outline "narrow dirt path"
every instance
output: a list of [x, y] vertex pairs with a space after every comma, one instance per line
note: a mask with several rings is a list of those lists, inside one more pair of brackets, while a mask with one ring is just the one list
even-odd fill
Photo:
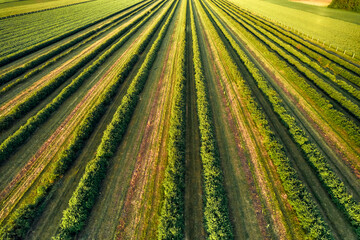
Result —
[[186, 141], [185, 166], [185, 239], [196, 239], [200, 240], [206, 238], [205, 234], [203, 218], [202, 177], [202, 165], [200, 155], [200, 139], [199, 126], [196, 105], [196, 101], [195, 76], [193, 60], [192, 39], [190, 20], [192, 17], [190, 13], [189, 4], [193, 4], [188, 0], [186, 35], [187, 43], [186, 56], [187, 76], [186, 91], [187, 95], [186, 100], [186, 124], [187, 128], [185, 137]]

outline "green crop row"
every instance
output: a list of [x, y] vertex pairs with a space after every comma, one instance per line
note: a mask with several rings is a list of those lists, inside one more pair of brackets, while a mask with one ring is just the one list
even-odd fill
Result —
[[[281, 66], [280, 68], [284, 70], [284, 74], [286, 75], [288, 79], [294, 82], [297, 86], [301, 87], [308, 96], [322, 109], [321, 113], [326, 115], [331, 121], [335, 123], [343, 129], [344, 129], [349, 136], [354, 140], [356, 144], [360, 144], [360, 135], [358, 134], [360, 130], [358, 126], [354, 122], [349, 119], [341, 112], [335, 109], [333, 105], [318, 92], [306, 82], [307, 81], [289, 66], [287, 61], [285, 65], [283, 61], [282, 61], [276, 56], [272, 56], [271, 61], [277, 65]], [[225, 12], [236, 21], [236, 18], [227, 8]], [[254, 44], [259, 44], [259, 41], [256, 39], [252, 39]], [[274, 44], [271, 45], [275, 48]], [[248, 31], [247, 28], [243, 27]], [[286, 53], [281, 52], [285, 55]], [[218, 5], [220, 8], [222, 7]]]
[[251, 117], [256, 124], [264, 140], [264, 144], [268, 152], [270, 157], [276, 166], [276, 169], [280, 177], [288, 199], [296, 214], [302, 227], [307, 233], [308, 237], [312, 239], [333, 239], [327, 225], [324, 221], [313, 199], [299, 178], [289, 159], [287, 158], [282, 145], [277, 141], [275, 135], [270, 128], [268, 121], [263, 111], [261, 110], [253, 96], [250, 89], [247, 85], [233, 60], [209, 18], [204, 15], [201, 19], [207, 22], [206, 27], [210, 31], [212, 32], [215, 43], [223, 57], [221, 60], [222, 64], [228, 66], [227, 69], [231, 80], [235, 81], [238, 86], [241, 97], [245, 102]]
[[[97, 101], [97, 105], [93, 106], [91, 110], [84, 118], [83, 122], [78, 126], [75, 134], [75, 138], [71, 140], [68, 147], [61, 153], [59, 158], [56, 163], [54, 170], [48, 179], [44, 180], [43, 185], [39, 186], [31, 202], [20, 206], [10, 218], [0, 231], [0, 237], [6, 239], [23, 238], [34, 220], [43, 210], [47, 196], [54, 185], [69, 168], [85, 144], [86, 141], [95, 128], [99, 120], [105, 112], [108, 104], [109, 104], [116, 93], [118, 88], [128, 75], [137, 61], [140, 54], [144, 51], [151, 39], [153, 37], [170, 10], [171, 5], [163, 14], [160, 20], [155, 24], [147, 35], [143, 37], [141, 43], [130, 59], [123, 63], [118, 75], [108, 87], [104, 91], [99, 101]], [[128, 89], [134, 89], [134, 85], [133, 87]]]
[[[184, 201], [185, 169], [185, 133], [186, 129], [185, 122], [186, 101], [185, 98], [186, 68], [185, 64], [187, 39], [186, 41], [186, 7], [181, 5], [182, 9], [180, 17], [179, 24], [182, 29], [178, 40], [180, 44], [176, 61], [174, 95], [171, 109], [170, 122], [167, 151], [168, 155], [167, 164], [165, 171], [165, 175], [163, 183], [164, 194], [159, 221], [158, 230], [158, 239], [184, 239]], [[183, 0], [184, 6], [188, 1]]]
[[109, 15], [101, 18], [97, 20], [91, 22], [75, 29], [67, 32], [59, 36], [50, 38], [45, 41], [42, 42], [22, 49], [16, 52], [4, 57], [0, 58], [0, 66], [3, 66], [7, 64], [17, 60], [25, 56], [35, 52], [62, 40], [90, 27], [102, 22], [123, 12], [137, 5], [142, 5], [147, 1], [143, 1], [138, 3], [137, 3]]
[[175, 11], [175, 6], [162, 27], [158, 36], [146, 57], [146, 58], [139, 71], [129, 87], [126, 94], [123, 98], [121, 103], [114, 115], [111, 122], [105, 130], [95, 158], [87, 164], [85, 172], [80, 181], [69, 202], [68, 208], [64, 211], [59, 230], [53, 239], [72, 239], [76, 233], [80, 231], [84, 226], [86, 221], [97, 198], [100, 188], [102, 180], [105, 178], [110, 159], [112, 158], [126, 131], [139, 99], [139, 96], [143, 89], [162, 42]]
[[331, 196], [335, 204], [342, 210], [356, 230], [358, 235], [360, 236], [360, 206], [346, 190], [346, 188], [344, 184], [334, 172], [331, 168], [323, 154], [318, 149], [316, 145], [307, 135], [303, 129], [299, 127], [294, 116], [285, 108], [282, 100], [274, 89], [272, 89], [268, 82], [263, 77], [260, 72], [247, 56], [240, 48], [235, 41], [230, 35], [212, 14], [209, 10], [209, 12], [212, 18], [219, 27], [226, 38], [242, 60], [249, 71], [258, 84], [258, 86], [268, 99], [272, 105], [273, 109], [278, 115], [287, 128], [292, 138], [302, 150], [307, 160], [316, 172], [320, 180]]
[[61, 91], [57, 97], [52, 100], [46, 107], [39, 111], [36, 115], [32, 117], [18, 130], [6, 139], [0, 146], [0, 162], [2, 162], [9, 158], [13, 152], [31, 136], [41, 124], [45, 122], [51, 115], [52, 113], [56, 111], [65, 100], [69, 97], [81, 86], [83, 82], [91, 76], [101, 65], [107, 59], [115, 52], [144, 24], [161, 8], [162, 4], [159, 6], [157, 6], [157, 10], [154, 11], [141, 21], [137, 26], [133, 28], [115, 44], [105, 52], [93, 63], [87, 68], [83, 70], [83, 72]]
[[252, 13], [247, 12], [243, 10], [234, 4], [233, 4], [228, 1], [226, 1], [222, 0], [222, 3], [233, 6], [232, 7], [232, 9], [236, 9], [242, 13], [257, 19], [262, 22], [278, 31], [279, 32], [291, 38], [317, 53], [332, 61], [356, 74], [360, 77], [360, 70], [357, 66], [350, 62], [350, 60], [343, 59], [343, 58], [338, 56], [329, 50], [327, 50], [323, 47], [319, 46], [316, 44], [309, 41], [303, 39], [294, 33], [287, 30], [285, 30], [279, 26], [275, 25], [275, 24], [264, 19]]
[[122, 44], [115, 44], [119, 47], [135, 33], [150, 17], [145, 17], [150, 13], [146, 12], [140, 17], [132, 21], [129, 25], [122, 29], [113, 36], [104, 42], [89, 54], [85, 56], [77, 63], [73, 66], [63, 72], [59, 75], [53, 79], [45, 86], [29, 95], [24, 101], [16, 106], [8, 113], [0, 118], [0, 131], [5, 129], [11, 125], [17, 119], [21, 117], [28, 112], [34, 107], [42, 100], [52, 93], [56, 89], [70, 77], [87, 64], [94, 58], [102, 51], [112, 44], [121, 36], [126, 33], [127, 33], [120, 41]]
[[221, 168], [220, 160], [216, 144], [216, 139], [214, 133], [214, 126], [211, 109], [209, 102], [209, 95], [204, 76], [196, 27], [193, 16], [192, 7], [191, 10], [191, 22], [193, 45], [193, 60], [195, 72], [195, 80], [197, 109], [199, 121], [201, 147], [200, 154], [203, 166], [203, 183], [205, 195], [204, 202], [205, 202], [204, 213], [204, 218], [206, 222], [206, 227], [209, 239], [233, 239], [233, 234], [229, 214], [226, 194], [223, 183], [223, 174]]
[[[124, 20], [131, 17], [132, 15], [136, 13], [149, 4], [145, 4], [131, 11], [125, 15], [123, 15], [100, 27], [90, 31], [78, 37], [55, 48], [50, 51], [35, 58], [23, 65], [16, 68], [14, 68], [0, 76], [0, 86], [8, 82], [14, 78], [19, 76], [24, 73], [28, 70], [33, 68], [55, 56], [71, 47], [84, 40], [87, 39], [84, 43], [76, 47], [78, 47], [89, 41], [93, 39], [102, 33], [107, 30], [118, 21], [122, 19]], [[32, 72], [38, 72], [41, 71], [37, 69]], [[39, 69], [43, 69], [46, 65]], [[156, 7], [155, 5], [152, 9]], [[53, 60], [52, 63], [56, 61]], [[29, 75], [32, 76], [33, 74]], [[72, 48], [75, 49], [77, 48]], [[63, 56], [65, 55], [60, 55]]]

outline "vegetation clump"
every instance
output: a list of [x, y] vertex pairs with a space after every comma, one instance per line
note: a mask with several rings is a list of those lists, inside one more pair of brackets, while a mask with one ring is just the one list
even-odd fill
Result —
[[348, 10], [356, 12], [360, 12], [360, 0], [332, 0], [332, 1], [328, 7], [330, 8], [341, 9]]

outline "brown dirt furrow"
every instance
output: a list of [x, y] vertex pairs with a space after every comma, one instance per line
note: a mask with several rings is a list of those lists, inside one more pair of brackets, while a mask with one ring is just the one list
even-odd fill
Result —
[[[216, 67], [220, 72], [221, 77], [216, 80], [222, 80], [222, 83], [218, 82], [217, 86], [220, 90], [223, 85], [228, 96], [222, 95], [223, 105], [226, 106], [227, 120], [231, 129], [232, 129], [235, 141], [237, 145], [238, 152], [241, 165], [241, 171], [237, 168], [237, 174], [244, 174], [246, 178], [248, 186], [248, 190], [251, 196], [252, 202], [263, 237], [266, 239], [270, 238], [266, 228], [267, 223], [263, 214], [263, 210], [259, 196], [256, 189], [256, 185], [250, 168], [248, 164], [248, 160], [255, 161], [260, 157], [257, 152], [256, 147], [256, 143], [248, 131], [247, 126], [245, 126], [244, 108], [235, 102], [239, 95], [238, 95], [234, 89], [231, 89], [230, 82], [232, 82], [225, 73], [228, 66], [223, 66], [219, 60], [215, 60]], [[264, 183], [264, 181], [256, 183], [259, 184]], [[236, 94], [231, 94], [233, 90]], [[245, 142], [246, 148], [244, 145]]]

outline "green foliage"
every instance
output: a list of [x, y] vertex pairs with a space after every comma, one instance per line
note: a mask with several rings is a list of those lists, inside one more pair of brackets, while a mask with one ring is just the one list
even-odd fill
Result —
[[332, 0], [332, 1], [328, 7], [330, 8], [341, 9], [353, 11], [358, 12], [360, 12], [360, 0]]
[[[97, 2], [89, 1], [85, 4], [76, 5], [58, 9], [11, 18], [1, 20], [1, 25], [0, 34], [2, 37], [0, 40], [0, 66], [4, 65], [43, 48], [62, 40], [87, 28], [95, 25], [113, 17], [120, 13], [130, 9], [126, 6], [132, 5], [135, 1], [125, 0], [120, 2], [116, 2], [109, 0], [100, 0]], [[52, 18], [52, 22], [47, 20]], [[16, 25], [16, 31], [13, 30]]]
[[[131, 29], [131, 31], [122, 38], [115, 44], [114, 44], [106, 51], [95, 61], [88, 67], [82, 71], [82, 73], [76, 78], [66, 87], [62, 90], [58, 96], [52, 100], [52, 102], [47, 105], [34, 116], [29, 119], [23, 126], [1, 143], [0, 148], [0, 162], [4, 161], [10, 157], [12, 153], [32, 135], [40, 125], [46, 121], [50, 117], [52, 113], [56, 111], [66, 99], [72, 95], [81, 85], [85, 80], [89, 78], [101, 65], [103, 63], [130, 38], [152, 15], [149, 15], [137, 26]], [[127, 74], [130, 72], [133, 65], [137, 60], [139, 56], [135, 55], [130, 62], [130, 64], [124, 64], [123, 69], [123, 74]], [[144, 49], [143, 45], [139, 48], [139, 52], [142, 52]], [[157, 10], [161, 7], [157, 5]], [[148, 43], [148, 40], [145, 41]]]
[[[334, 75], [326, 71], [322, 68], [315, 62], [310, 60], [309, 58], [295, 50], [292, 46], [281, 41], [272, 34], [267, 32], [263, 29], [257, 26], [244, 18], [242, 18], [247, 24], [251, 24], [258, 32], [248, 27], [249, 31], [253, 32], [256, 36], [267, 44], [270, 48], [276, 52], [285, 59], [300, 72], [302, 73], [317, 86], [325, 92], [330, 97], [341, 104], [345, 108], [353, 114], [359, 118], [360, 118], [360, 108], [348, 98], [325, 80], [314, 73], [309, 67], [313, 68], [320, 73], [327, 79], [332, 81], [347, 91], [351, 94], [358, 99], [360, 99], [359, 91], [352, 86], [341, 80], [336, 78]], [[276, 44], [270, 41], [266, 38], [273, 40]], [[307, 68], [303, 63], [308, 64]], [[259, 34], [259, 32], [264, 34], [265, 36]], [[276, 45], [277, 44], [283, 48], [281, 48]], [[287, 53], [292, 53], [292, 56]], [[299, 60], [303, 62], [302, 64]]]
[[[311, 68], [315, 70], [321, 74], [321, 78], [332, 81], [334, 83], [334, 88], [339, 86], [355, 97], [355, 98], [360, 99], [360, 92], [354, 87], [352, 85], [341, 79], [336, 78], [336, 72], [333, 74], [320, 66], [320, 64], [310, 58], [317, 59], [318, 57], [320, 55], [312, 51], [305, 51], [310, 54], [309, 58], [306, 54], [300, 52], [297, 48], [299, 48], [297, 42], [296, 42], [290, 38], [281, 35], [271, 27], [264, 25], [259, 21], [252, 19], [248, 20], [240, 15], [237, 16], [240, 18], [254, 29], [255, 29], [272, 41], [270, 41], [265, 38], [260, 38], [265, 42], [275, 51], [285, 58], [288, 62], [296, 67], [299, 71], [303, 73], [317, 85], [323, 89], [326, 93], [331, 93], [331, 90], [326, 90], [332, 88], [333, 88], [330, 84], [328, 84], [324, 81], [319, 81], [316, 74], [311, 74]], [[340, 71], [344, 75], [356, 84], [360, 84], [360, 78], [359, 78], [348, 72]], [[341, 97], [341, 94], [338, 90], [335, 94], [340, 96], [337, 98], [344, 98], [346, 102], [346, 97]], [[336, 65], [332, 65], [335, 69], [339, 69], [344, 70], [343, 68], [340, 68]], [[301, 66], [305, 65], [298, 61], [300, 60], [308, 66], [306, 68]], [[286, 52], [290, 53], [293, 55], [286, 54]], [[276, 43], [280, 47], [275, 46]], [[256, 32], [254, 34], [258, 35]]]
[[[0, 117], [0, 131], [9, 127], [17, 119], [18, 119], [35, 107], [42, 100], [48, 96], [80, 69], [86, 65], [100, 53], [112, 44], [111, 48], [104, 53], [103, 56], [98, 59], [94, 65], [93, 69], [98, 68], [101, 63], [111, 56], [110, 51], [113, 52], [121, 47], [143, 24], [149, 20], [149, 16], [145, 17], [147, 15], [146, 12], [143, 16], [138, 18], [133, 21], [127, 26], [108, 39], [89, 54], [85, 56], [77, 63], [73, 66], [63, 72], [53, 79], [45, 86], [29, 95], [26, 100], [16, 106], [6, 115]], [[113, 44], [117, 39], [125, 33], [128, 33], [120, 39], [116, 44]], [[143, 44], [142, 51], [145, 49]]]
[[[271, 33], [278, 38], [296, 48], [311, 58], [315, 61], [318, 61], [320, 65], [336, 74], [340, 75], [351, 82], [360, 87], [360, 78], [356, 76], [360, 73], [358, 68], [351, 63], [329, 52], [324, 50], [321, 46], [309, 42], [301, 38], [297, 35], [285, 30], [280, 27], [270, 23], [260, 18], [255, 15], [251, 15], [248, 13], [239, 9], [231, 9], [231, 7], [226, 7], [226, 9], [235, 15], [240, 18], [246, 18], [250, 20], [249, 24], [255, 27], [254, 23], [259, 26]], [[223, 7], [227, 6], [227, 3], [221, 1]], [[274, 39], [273, 35], [271, 39], [275, 40]]]
[[195, 82], [197, 101], [197, 108], [199, 123], [201, 145], [200, 154], [203, 165], [203, 182], [205, 197], [204, 217], [209, 240], [210, 239], [233, 239], [232, 229], [229, 217], [226, 194], [223, 184], [223, 174], [221, 168], [214, 132], [214, 124], [212, 118], [212, 114], [209, 102], [208, 92], [204, 76], [199, 47], [198, 39], [195, 22], [194, 23], [192, 8], [191, 9], [192, 22], [191, 20], [193, 47], [193, 58], [195, 73]]
[[[251, 19], [255, 19], [273, 28], [277, 31], [286, 36], [305, 46], [313, 51], [319, 55], [326, 57], [328, 59], [358, 75], [360, 75], [360, 69], [346, 59], [344, 59], [336, 54], [334, 54], [330, 51], [324, 48], [324, 46], [320, 46], [315, 43], [308, 40], [304, 40], [302, 37], [297, 34], [290, 31], [286, 30], [272, 22], [265, 20], [253, 13], [249, 13], [248, 11], [243, 10], [234, 4], [230, 3], [229, 1], [219, 0], [222, 6], [228, 6], [230, 11], [234, 11], [244, 16], [250, 17]], [[317, 57], [313, 59], [319, 59]]]
[[[181, 33], [179, 41], [180, 43], [179, 54], [177, 56], [177, 65], [175, 71], [176, 80], [175, 81], [173, 102], [171, 110], [168, 143], [167, 151], [168, 153], [168, 163], [165, 172], [165, 177], [163, 182], [164, 194], [164, 199], [162, 205], [158, 228], [158, 239], [184, 239], [184, 200], [185, 152], [185, 97], [185, 92], [186, 72], [185, 68], [186, 50], [186, 36], [185, 27], [184, 27]], [[180, 18], [180, 26], [182, 26], [186, 26], [186, 11], [182, 10]]]

